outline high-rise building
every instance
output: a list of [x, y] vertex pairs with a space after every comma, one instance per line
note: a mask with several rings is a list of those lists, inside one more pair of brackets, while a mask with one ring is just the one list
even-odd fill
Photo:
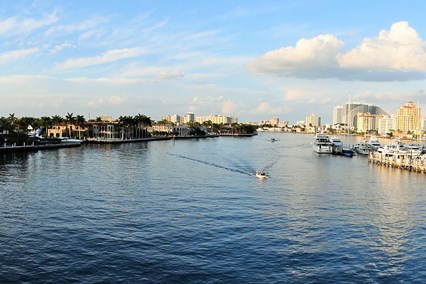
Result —
[[421, 112], [420, 108], [415, 105], [411, 100], [404, 105], [400, 106], [397, 111], [397, 115], [396, 119], [397, 121], [396, 130], [403, 132], [412, 132], [412, 131], [416, 132], [420, 131], [421, 125], [420, 127]]
[[337, 105], [339, 106], [334, 107], [333, 112], [333, 122], [332, 120], [333, 125], [346, 123], [347, 122], [343, 120], [343, 106], [341, 105]]
[[381, 108], [377, 106], [368, 104], [347, 102], [343, 107], [342, 119], [343, 123], [345, 123], [350, 127], [358, 126], [357, 125], [357, 114], [360, 113], [368, 113], [372, 115], [389, 115], [388, 113]]
[[382, 115], [378, 120], [377, 130], [379, 135], [384, 135], [391, 132], [391, 131], [395, 130], [395, 119], [394, 115], [389, 116], [385, 115]]
[[356, 127], [358, 132], [362, 132], [367, 133], [365, 132], [373, 131], [376, 129], [376, 125], [375, 120], [376, 122], [376, 116], [369, 113], [359, 113], [355, 116], [357, 116], [357, 123]]
[[321, 117], [316, 114], [313, 114], [306, 116], [305, 125], [307, 126], [311, 126], [309, 125], [316, 127], [321, 126]]
[[187, 112], [186, 116], [185, 114], [185, 118], [184, 123], [189, 123], [194, 122], [195, 118], [195, 117], [194, 113], [190, 112]]

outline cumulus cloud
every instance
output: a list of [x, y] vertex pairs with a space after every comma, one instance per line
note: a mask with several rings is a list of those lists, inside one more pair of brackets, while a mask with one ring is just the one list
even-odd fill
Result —
[[261, 101], [254, 110], [253, 112], [256, 114], [265, 115], [275, 115], [278, 113], [282, 113], [284, 108], [271, 105], [270, 103], [265, 101]]
[[383, 70], [397, 70], [426, 71], [426, 56], [425, 43], [414, 29], [410, 27], [407, 22], [399, 22], [392, 25], [390, 31], [382, 30], [377, 38], [367, 38], [363, 40], [361, 44], [352, 50], [344, 54], [339, 55], [337, 59], [341, 68], [345, 68]]
[[66, 60], [64, 63], [58, 65], [58, 68], [63, 70], [68, 69], [72, 69], [85, 67], [103, 64], [130, 58], [139, 56], [145, 53], [145, 49], [136, 47], [138, 48], [127, 48], [110, 50], [105, 52], [98, 56], [90, 57], [86, 57]]
[[329, 78], [334, 77], [346, 80], [379, 81], [412, 80], [425, 79], [426, 70], [426, 43], [412, 27], [406, 22], [398, 22], [393, 24], [389, 30], [381, 30], [377, 37], [366, 38], [356, 47], [348, 51], [343, 51], [344, 42], [333, 35], [322, 35], [309, 39], [300, 39], [294, 47], [285, 47], [268, 52], [248, 65], [249, 69], [254, 73], [282, 75], [305, 78]]
[[270, 51], [257, 60], [251, 63], [249, 67], [253, 72], [264, 73], [286, 73], [303, 72], [311, 70], [334, 68], [337, 66], [336, 57], [343, 47], [343, 42], [334, 36], [333, 35], [325, 34], [309, 39], [304, 38], [299, 40], [295, 47], [284, 47], [276, 50]]

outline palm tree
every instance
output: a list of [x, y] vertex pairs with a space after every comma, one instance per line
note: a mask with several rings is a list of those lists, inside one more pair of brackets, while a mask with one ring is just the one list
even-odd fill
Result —
[[9, 130], [14, 130], [16, 122], [17, 122], [17, 118], [15, 117], [15, 113], [11, 113], [13, 114], [9, 114], [9, 116], [8, 120], [10, 124], [10, 126]]
[[54, 126], [59, 126], [64, 120], [61, 116], [57, 115], [54, 116], [53, 115], [51, 121]]
[[48, 130], [52, 125], [52, 119], [50, 117], [44, 116], [40, 118], [40, 126], [42, 126], [45, 130], [45, 137], [47, 137], [48, 131]]
[[65, 118], [65, 119], [67, 123], [67, 127], [69, 135], [70, 139], [72, 135], [72, 126], [75, 125], [76, 119], [73, 115], [73, 113], [67, 113], [66, 117]]
[[76, 122], [79, 127], [78, 133], [79, 137], [80, 140], [80, 132], [81, 128], [85, 126], [86, 124], [86, 120], [83, 115], [77, 115], [75, 121], [76, 119]]

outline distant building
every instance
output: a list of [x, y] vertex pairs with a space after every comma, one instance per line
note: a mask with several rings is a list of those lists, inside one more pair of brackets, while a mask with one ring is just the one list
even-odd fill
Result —
[[179, 115], [175, 114], [176, 115], [169, 115], [162, 117], [162, 120], [167, 122], [176, 124], [181, 123], [181, 117]]
[[334, 107], [333, 112], [333, 119], [332, 123], [333, 125], [340, 124], [346, 124], [346, 121], [344, 121], [343, 116], [343, 106], [341, 105], [337, 105], [339, 106]]
[[271, 120], [271, 125], [274, 126], [278, 126], [279, 124], [279, 118], [277, 117], [273, 117]]
[[379, 135], [385, 135], [395, 130], [395, 119], [393, 114], [392, 116], [382, 115], [378, 120], [377, 130]]
[[358, 132], [362, 132], [366, 133], [371, 131], [375, 131], [376, 129], [376, 116], [369, 113], [358, 113], [357, 116], [357, 123], [356, 127]]
[[410, 131], [411, 132], [415, 131], [416, 132], [420, 131], [421, 110], [412, 101], [408, 101], [405, 105], [400, 106], [397, 111], [397, 116], [396, 118], [397, 124], [396, 126], [398, 131], [404, 132], [406, 133]]
[[185, 115], [184, 123], [190, 123], [195, 121], [195, 117], [194, 113], [190, 112], [186, 112], [188, 113]]
[[312, 114], [307, 116], [306, 117], [305, 123], [307, 127], [310, 126], [316, 127], [321, 126], [321, 117], [316, 114]]
[[205, 122], [210, 121], [213, 123], [218, 124], [229, 124], [238, 123], [238, 118], [232, 116], [218, 115], [211, 115], [207, 116], [197, 116], [195, 119], [195, 121], [201, 124]]
[[389, 115], [388, 113], [381, 108], [377, 106], [368, 104], [347, 102], [343, 107], [343, 111], [342, 116], [343, 123], [346, 123], [349, 127], [353, 128], [351, 127], [357, 126], [357, 114], [360, 113], [368, 113], [372, 115]]
[[100, 118], [101, 121], [107, 122], [111, 122], [113, 121], [113, 117], [110, 115], [101, 115]]

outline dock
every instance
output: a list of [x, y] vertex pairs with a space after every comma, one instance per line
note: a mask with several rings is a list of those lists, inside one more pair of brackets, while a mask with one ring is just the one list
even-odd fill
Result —
[[62, 148], [79, 147], [82, 145], [79, 143], [73, 143], [61, 142], [63, 143], [47, 144], [34, 145], [10, 146], [0, 147], [0, 153], [7, 153], [28, 152], [32, 152], [42, 150], [50, 150]]
[[370, 163], [388, 167], [398, 168], [401, 169], [421, 173], [426, 173], [426, 158], [422, 155], [418, 156], [404, 155], [397, 155], [399, 154], [391, 155], [387, 155], [377, 152], [371, 152], [368, 156], [368, 162]]

